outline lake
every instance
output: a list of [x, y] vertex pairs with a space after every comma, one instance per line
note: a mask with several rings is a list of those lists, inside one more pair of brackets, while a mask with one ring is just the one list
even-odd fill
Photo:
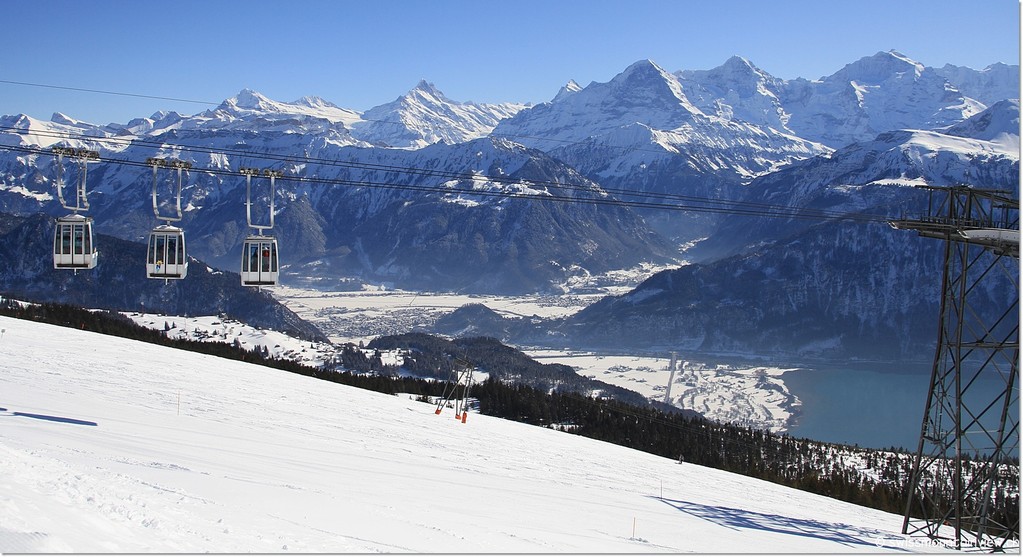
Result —
[[[929, 364], [925, 370], [920, 368], [904, 372], [882, 371], [866, 369], [809, 369], [786, 372], [782, 377], [786, 387], [803, 402], [795, 425], [787, 431], [792, 436], [873, 448], [901, 447], [914, 452], [917, 448], [930, 380]], [[994, 378], [982, 380], [970, 388], [990, 403], [1005, 384], [1003, 380]], [[1020, 411], [1018, 406], [1011, 411], [1018, 417]]]

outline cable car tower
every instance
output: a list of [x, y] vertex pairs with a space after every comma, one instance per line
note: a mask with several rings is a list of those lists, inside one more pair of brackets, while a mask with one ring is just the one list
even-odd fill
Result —
[[[92, 269], [97, 265], [98, 254], [93, 241], [93, 222], [91, 217], [79, 215], [79, 211], [85, 212], [89, 207], [86, 190], [88, 163], [99, 159], [99, 153], [95, 151], [55, 146], [52, 150], [56, 157], [56, 187], [58, 199], [64, 209], [72, 211], [72, 214], [58, 218], [55, 229], [53, 248], [53, 263], [55, 269], [72, 269], [76, 272], [80, 269]], [[74, 205], [64, 199], [63, 156], [76, 158], [80, 167]]]
[[[182, 221], [181, 196], [184, 171], [192, 167], [190, 163], [174, 159], [150, 158], [145, 162], [153, 168], [152, 197], [152, 206], [155, 217], [165, 222], [153, 229], [150, 234], [147, 255], [146, 269], [148, 278], [163, 279], [167, 282], [172, 279], [184, 279], [187, 274], [188, 263], [183, 229], [170, 223]], [[159, 207], [157, 189], [158, 183], [158, 171], [162, 166], [177, 170], [175, 215], [162, 215]]]
[[890, 221], [892, 228], [917, 231], [920, 236], [945, 240], [938, 339], [920, 438], [911, 474], [902, 533], [920, 534], [958, 549], [1019, 550], [1019, 491], [1019, 450], [1019, 201], [1012, 192], [956, 186], [946, 188], [925, 186], [931, 194], [927, 217]]
[[247, 236], [243, 245], [240, 276], [242, 285], [259, 287], [277, 285], [279, 280], [278, 246], [276, 238], [268, 235], [264, 232], [273, 228], [275, 207], [275, 179], [282, 176], [283, 172], [266, 169], [262, 170], [263, 175], [269, 177], [270, 184], [269, 199], [269, 224], [254, 224], [252, 217], [252, 202], [251, 185], [252, 177], [260, 174], [259, 170], [252, 168], [240, 168], [239, 172], [246, 176], [246, 209], [247, 225], [256, 231]]

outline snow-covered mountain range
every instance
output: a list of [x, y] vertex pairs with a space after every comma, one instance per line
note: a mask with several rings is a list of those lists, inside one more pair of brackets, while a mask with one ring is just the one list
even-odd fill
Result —
[[[567, 83], [548, 103], [487, 105], [452, 101], [425, 80], [398, 99], [360, 114], [313, 97], [282, 103], [247, 90], [208, 111], [191, 116], [163, 112], [122, 124], [94, 125], [58, 114], [48, 123], [15, 114], [0, 118], [0, 210], [60, 214], [54, 203], [51, 146], [59, 144], [100, 150], [104, 161], [93, 166], [93, 210], [99, 230], [129, 239], [141, 239], [155, 222], [149, 208], [149, 174], [138, 164], [151, 156], [171, 156], [192, 162], [185, 193], [185, 225], [193, 252], [213, 265], [233, 268], [245, 229], [242, 165], [282, 170], [277, 219], [287, 280], [339, 289], [363, 280], [414, 289], [512, 293], [550, 290], [574, 276], [597, 274], [642, 263], [716, 259], [742, 254], [810, 229], [809, 221], [736, 215], [735, 206], [811, 206], [836, 211], [890, 212], [915, 207], [908, 185], [966, 183], [1018, 192], [1019, 67], [996, 64], [979, 71], [958, 67], [930, 68], [891, 50], [860, 59], [821, 79], [779, 80], [738, 55], [715, 69], [668, 71], [649, 60], [638, 61], [606, 83]], [[817, 274], [837, 273], [848, 261], [825, 259]]]

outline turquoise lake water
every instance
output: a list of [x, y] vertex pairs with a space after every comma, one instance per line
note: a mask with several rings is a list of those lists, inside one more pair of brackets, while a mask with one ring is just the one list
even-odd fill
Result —
[[[787, 432], [793, 436], [874, 448], [900, 447], [913, 451], [917, 449], [930, 379], [930, 370], [918, 369], [911, 372], [874, 371], [866, 369], [807, 369], [784, 373], [783, 380], [789, 390], [801, 400], [802, 406], [796, 425]], [[990, 402], [1005, 386], [1004, 380], [993, 378], [982, 380], [972, 387], [971, 391]], [[1020, 410], [1018, 406], [1012, 410], [1018, 419]]]

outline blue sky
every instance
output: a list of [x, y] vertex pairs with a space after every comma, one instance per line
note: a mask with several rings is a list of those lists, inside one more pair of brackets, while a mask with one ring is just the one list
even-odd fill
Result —
[[[607, 81], [637, 60], [650, 59], [669, 71], [712, 68], [739, 54], [776, 77], [814, 79], [831, 74], [857, 59], [894, 49], [926, 65], [939, 67], [947, 63], [980, 69], [994, 62], [1020, 64], [1020, 5], [1018, 0], [773, 0], [426, 0], [246, 0], [173, 0], [5, 0], [0, 6], [5, 25], [0, 37], [0, 80], [218, 103], [247, 87], [282, 102], [315, 95], [341, 106], [361, 111], [393, 100], [426, 78], [453, 100], [484, 102], [545, 102], [570, 78], [582, 84]], [[214, 105], [83, 92], [0, 83], [0, 114], [25, 114], [47, 120], [56, 111], [93, 123], [123, 122], [164, 109], [193, 115]]]

